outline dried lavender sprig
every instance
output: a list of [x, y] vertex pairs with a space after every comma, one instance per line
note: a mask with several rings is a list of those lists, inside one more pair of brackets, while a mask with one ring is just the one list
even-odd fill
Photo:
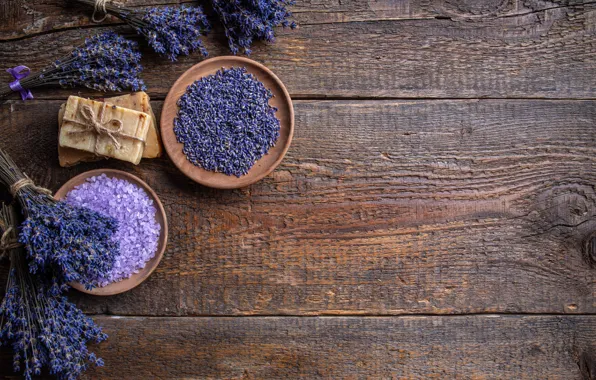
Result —
[[253, 41], [260, 40], [271, 42], [275, 40], [273, 28], [277, 26], [289, 27], [293, 29], [297, 26], [295, 22], [288, 20], [292, 15], [287, 7], [295, 4], [295, 0], [211, 0], [214, 9], [224, 26], [230, 49], [233, 54], [237, 54], [242, 51], [245, 55], [250, 55]]
[[[205, 58], [208, 53], [202, 42], [201, 38], [209, 33], [211, 28], [201, 6], [153, 7], [140, 10], [107, 3], [105, 7], [107, 13], [120, 18], [131, 26], [148, 41], [149, 45], [157, 52], [167, 56], [171, 61], [175, 61], [179, 55], [187, 55], [198, 49]], [[73, 0], [86, 5], [95, 6], [95, 0]]]
[[[13, 364], [15, 372], [23, 371], [24, 378], [29, 379], [34, 375], [39, 375], [43, 367], [47, 367], [50, 373], [56, 375], [58, 379], [76, 379], [91, 363], [102, 367], [103, 361], [87, 349], [87, 341], [101, 342], [108, 337], [96, 324], [65, 297], [55, 292], [55, 280], [47, 276], [31, 275], [27, 268], [26, 258], [22, 247], [14, 247], [9, 250], [10, 270], [4, 299], [0, 305], [0, 345], [13, 346]], [[17, 217], [14, 208], [3, 205], [0, 211], [0, 234], [7, 232], [8, 239], [17, 239]]]
[[58, 202], [42, 189], [32, 184], [17, 166], [7, 153], [0, 149], [0, 183], [10, 189], [22, 208], [25, 219], [22, 225], [18, 240], [24, 244], [31, 273], [52, 273], [59, 285], [75, 282], [80, 283], [89, 289], [98, 286], [98, 279], [105, 278], [112, 268], [119, 249], [119, 244], [113, 237], [117, 229], [116, 220], [86, 208], [70, 205], [65, 202]]
[[[75, 49], [65, 57], [56, 61], [39, 72], [34, 73], [19, 81], [21, 87], [28, 89], [48, 85], [59, 85], [63, 87], [71, 87], [82, 86], [104, 92], [113, 91], [122, 91], [128, 89], [135, 91], [144, 90], [146, 86], [139, 76], [143, 68], [140, 64], [141, 55], [136, 42], [128, 40], [113, 32], [106, 32], [87, 38], [83, 44]], [[13, 92], [8, 86], [0, 92], [0, 98], [7, 96]]]

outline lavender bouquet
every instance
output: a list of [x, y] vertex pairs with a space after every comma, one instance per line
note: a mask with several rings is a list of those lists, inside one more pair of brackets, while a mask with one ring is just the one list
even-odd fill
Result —
[[291, 16], [291, 12], [286, 7], [296, 4], [294, 0], [211, 0], [215, 11], [219, 17], [225, 28], [225, 34], [228, 39], [230, 49], [233, 54], [237, 54], [241, 51], [247, 55], [251, 53], [251, 46], [254, 40], [264, 40], [270, 42], [274, 42], [275, 38], [273, 28], [277, 26], [296, 28], [296, 23], [288, 20]]
[[[208, 53], [200, 39], [210, 31], [210, 25], [200, 6], [158, 7], [152, 7], [142, 10], [137, 10], [117, 5], [101, 2], [101, 11], [115, 16], [126, 22], [148, 41], [149, 45], [158, 53], [165, 55], [172, 61], [176, 61], [179, 55], [187, 55], [196, 50], [200, 51], [203, 56], [207, 57]], [[97, 13], [96, 0], [74, 0], [84, 4], [96, 7]], [[93, 20], [99, 22], [103, 19], [96, 20], [94, 12]]]
[[0, 306], [0, 345], [12, 346], [14, 372], [22, 371], [26, 379], [31, 379], [33, 375], [39, 375], [43, 367], [47, 367], [51, 374], [56, 375], [58, 379], [76, 379], [91, 363], [102, 367], [103, 361], [87, 349], [87, 341], [100, 342], [108, 338], [95, 323], [65, 297], [55, 293], [51, 279], [44, 276], [32, 276], [28, 270], [23, 248], [15, 245], [17, 224], [15, 209], [3, 205], [0, 211], [0, 233], [3, 237], [4, 247], [10, 259], [10, 271], [5, 296]]
[[117, 222], [114, 218], [108, 217], [86, 208], [56, 201], [47, 190], [36, 186], [28, 177], [24, 175], [8, 155], [0, 148], [0, 182], [6, 186], [21, 206], [25, 220], [21, 226], [18, 241], [24, 245], [30, 273], [44, 273], [53, 277], [53, 287], [56, 294], [65, 289], [70, 282], [77, 282], [90, 289], [99, 285], [99, 281], [110, 273], [119, 250], [119, 244], [113, 237], [117, 230]]
[[26, 66], [20, 66], [7, 70], [16, 80], [10, 84], [8, 89], [0, 93], [0, 98], [7, 96], [13, 92], [19, 92], [23, 100], [33, 98], [30, 89], [40, 86], [51, 85], [59, 85], [63, 87], [69, 87], [82, 86], [104, 92], [130, 89], [134, 91], [144, 90], [145, 86], [139, 75], [143, 69], [140, 63], [141, 55], [137, 47], [137, 43], [126, 39], [113, 32], [106, 32], [86, 39], [83, 45], [76, 48], [67, 56], [58, 60], [39, 72], [32, 75]]

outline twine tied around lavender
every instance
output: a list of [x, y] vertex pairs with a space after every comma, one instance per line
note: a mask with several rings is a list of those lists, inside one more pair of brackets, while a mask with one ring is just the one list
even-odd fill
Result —
[[7, 258], [10, 250], [16, 249], [24, 246], [15, 239], [17, 238], [11, 238], [10, 235], [13, 234], [14, 230], [12, 226], [7, 227], [0, 238], [0, 260]]
[[11, 185], [9, 189], [10, 192], [13, 197], [16, 196], [19, 191], [25, 187], [29, 186], [32, 187], [40, 192], [48, 195], [52, 195], [52, 193], [49, 189], [38, 186], [25, 174], [23, 173], [25, 177], [18, 180]]
[[[96, 23], [100, 23], [104, 21], [107, 18], [108, 14], [106, 7], [107, 0], [95, 0], [94, 9], [92, 16], [92, 21]], [[102, 12], [103, 16], [101, 18], [97, 19], [95, 15]]]
[[20, 80], [25, 78], [30, 75], [31, 70], [27, 66], [22, 65], [12, 68], [6, 69], [7, 72], [12, 75], [15, 80], [9, 84], [10, 89], [14, 92], [19, 92], [23, 101], [34, 98], [30, 90], [22, 87]]
[[[136, 140], [145, 143], [144, 139], [124, 133], [122, 132], [124, 125], [121, 120], [113, 118], [106, 122], [103, 121], [104, 113], [107, 104], [104, 102], [100, 108], [98, 116], [96, 115], [92, 107], [88, 105], [83, 105], [79, 110], [83, 119], [83, 121], [69, 119], [65, 118], [66, 121], [82, 125], [85, 129], [78, 131], [71, 131], [70, 134], [82, 133], [86, 133], [90, 131], [95, 132], [96, 136], [94, 152], [98, 156], [99, 146], [99, 136], [104, 135], [110, 138], [117, 149], [121, 149], [122, 145], [118, 139], [120, 137]], [[110, 129], [109, 125], [117, 125], [117, 129]]]

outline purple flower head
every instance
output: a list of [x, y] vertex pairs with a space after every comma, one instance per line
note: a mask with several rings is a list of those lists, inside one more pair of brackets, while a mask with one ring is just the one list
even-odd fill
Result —
[[104, 92], [129, 90], [136, 91], [145, 90], [145, 85], [139, 77], [142, 70], [140, 63], [141, 56], [136, 42], [128, 40], [113, 32], [106, 32], [86, 39], [83, 45], [74, 49], [67, 59], [55, 61], [54, 66], [58, 72], [54, 77], [62, 87], [83, 86]]
[[134, 28], [140, 34], [145, 37], [149, 44], [156, 52], [167, 56], [170, 60], [175, 61], [179, 55], [187, 55], [196, 50], [200, 51], [203, 56], [209, 55], [202, 42], [201, 37], [207, 34], [210, 30], [210, 25], [200, 6], [152, 7], [142, 10], [135, 10], [123, 7], [108, 6], [107, 11], [125, 21]]
[[87, 342], [92, 341], [98, 343], [107, 339], [107, 335], [87, 316], [64, 296], [52, 294], [49, 290], [50, 285], [44, 276], [32, 276], [28, 273], [23, 258], [12, 255], [15, 264], [11, 264], [6, 294], [0, 306], [0, 315], [3, 322], [0, 326], [0, 344], [13, 347], [13, 368], [15, 372], [22, 370], [26, 378], [40, 374], [42, 367], [47, 367], [51, 374], [56, 375], [58, 379], [75, 379], [88, 367], [88, 363], [99, 365], [104, 363], [88, 350]]
[[[29, 270], [22, 246], [9, 250], [10, 268], [5, 295], [0, 307], [0, 345], [9, 346], [13, 349], [13, 366], [15, 372], [22, 371], [25, 378], [30, 380], [33, 375], [39, 375], [44, 367], [59, 379], [75, 379], [91, 364], [102, 365], [102, 361], [87, 349], [88, 341], [100, 342], [108, 338], [95, 323], [65, 297], [56, 292], [56, 279], [47, 273], [32, 275]], [[0, 234], [9, 226], [16, 230], [16, 212], [6, 206], [0, 209], [0, 226]], [[16, 232], [10, 232], [12, 238], [16, 238]]]
[[116, 220], [86, 208], [75, 206], [62, 202], [49, 201], [47, 195], [29, 195], [25, 193], [22, 197], [25, 220], [21, 226], [21, 230], [18, 241], [25, 245], [30, 270], [32, 274], [47, 272], [53, 273], [58, 284], [66, 284], [72, 282], [78, 282], [90, 289], [99, 285], [98, 279], [106, 276], [112, 269], [120, 245], [113, 237], [117, 229], [118, 224]]
[[241, 51], [247, 55], [251, 53], [251, 46], [254, 40], [262, 40], [270, 42], [275, 42], [273, 27], [279, 26], [295, 28], [296, 24], [287, 20], [291, 17], [291, 13], [286, 7], [296, 4], [294, 0], [212, 0], [213, 6], [225, 28], [225, 34], [228, 39], [230, 49], [233, 54], [237, 54]]
[[208, 53], [202, 42], [201, 37], [210, 31], [210, 25], [201, 7], [180, 6], [180, 7], [149, 8], [141, 17], [145, 25], [135, 27], [139, 33], [146, 37], [150, 45], [156, 52], [166, 55], [170, 60], [175, 61], [178, 55], [188, 55], [191, 51], [199, 50], [203, 56], [207, 56]]
[[30, 273], [51, 276], [59, 294], [60, 288], [71, 282], [78, 282], [88, 288], [97, 287], [97, 279], [106, 275], [112, 268], [120, 244], [112, 238], [118, 226], [117, 220], [86, 208], [74, 206], [63, 202], [58, 202], [44, 189], [37, 187], [22, 172], [7, 153], [0, 149], [0, 184], [12, 189], [15, 184], [25, 181], [22, 187], [11, 191], [21, 207], [24, 219], [21, 225], [18, 241], [24, 245]]
[[[20, 81], [20, 86], [25, 89], [48, 85], [59, 85], [63, 87], [69, 87], [82, 86], [104, 92], [111, 92], [128, 90], [137, 91], [146, 89], [143, 81], [139, 76], [142, 70], [140, 63], [141, 55], [138, 50], [137, 43], [126, 39], [113, 32], [105, 32], [86, 39], [82, 45], [76, 48], [65, 57], [57, 60], [39, 72], [30, 75]], [[13, 90], [0, 92], [0, 98], [9, 95]]]

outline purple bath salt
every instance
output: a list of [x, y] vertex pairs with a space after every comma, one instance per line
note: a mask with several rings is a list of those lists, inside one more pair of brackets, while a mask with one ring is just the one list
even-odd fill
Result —
[[75, 205], [86, 207], [117, 219], [119, 226], [114, 238], [118, 240], [120, 245], [120, 253], [115, 262], [111, 273], [105, 278], [99, 279], [100, 286], [102, 286], [128, 278], [133, 274], [139, 272], [156, 253], [160, 234], [160, 226], [156, 219], [156, 209], [153, 201], [142, 188], [123, 179], [111, 178], [103, 175], [88, 178], [86, 182], [76, 187], [67, 194], [65, 201]]

